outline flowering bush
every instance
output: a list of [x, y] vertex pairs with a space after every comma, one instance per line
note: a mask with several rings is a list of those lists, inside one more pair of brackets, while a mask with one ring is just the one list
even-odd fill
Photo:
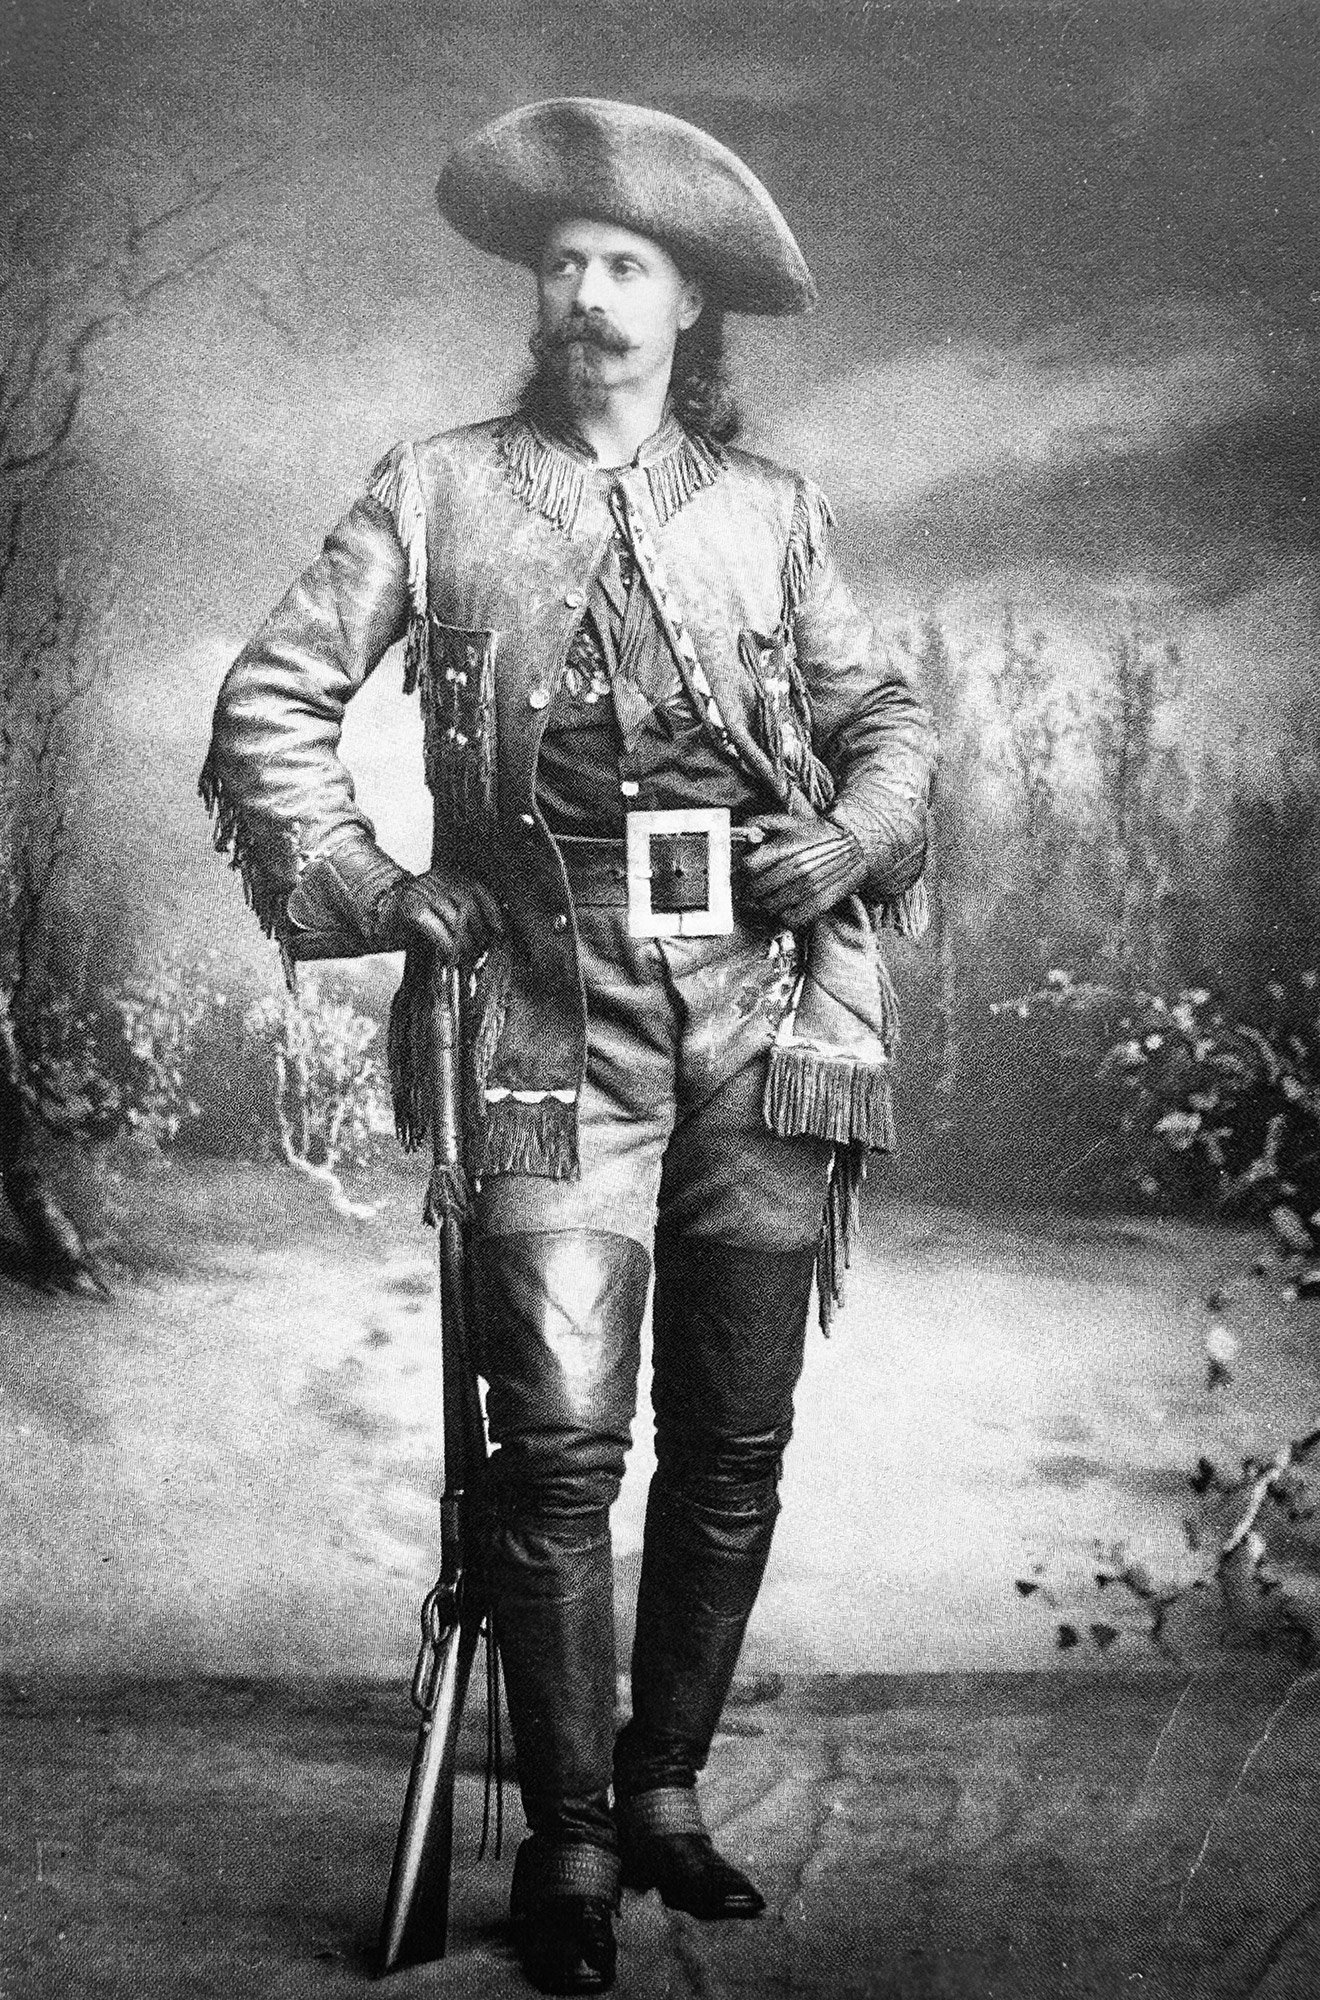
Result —
[[271, 1052], [274, 1108], [282, 1152], [293, 1162], [316, 1168], [362, 1164], [381, 1135], [394, 1129], [380, 1070], [370, 1050], [379, 1033], [378, 1024], [357, 1011], [351, 1002], [324, 994], [313, 977], [305, 976], [296, 995], [262, 998], [247, 1011], [249, 1031], [263, 1039]]
[[1320, 973], [1307, 969], [1288, 982], [1272, 981], [1238, 1007], [1200, 987], [1185, 988], [1172, 998], [1075, 979], [1069, 971], [1054, 970], [1042, 989], [991, 1009], [995, 1015], [1057, 1024], [1062, 1056], [1076, 1092], [1099, 1094], [1130, 1178], [1146, 1196], [1191, 1195], [1222, 1209], [1263, 1209], [1280, 1202], [1310, 1217], [1320, 1206]]
[[33, 1068], [33, 1096], [47, 1123], [101, 1137], [127, 1125], [160, 1145], [239, 1157], [283, 1156], [318, 1170], [362, 1163], [381, 1134], [393, 1129], [384, 1077], [371, 1051], [379, 1026], [347, 1000], [324, 991], [314, 978], [304, 977], [298, 995], [254, 994], [227, 980], [213, 954], [185, 962], [158, 951], [146, 965], [100, 996], [99, 1004], [55, 1006], [43, 1018], [39, 1052]]
[[147, 1132], [161, 1145], [171, 1144], [203, 1118], [203, 1107], [193, 1088], [209, 1017], [227, 1005], [226, 993], [212, 983], [208, 968], [199, 963], [180, 963], [158, 952], [144, 970], [130, 977], [111, 1001], [121, 1023], [126, 1059], [121, 1093], [124, 1121]]

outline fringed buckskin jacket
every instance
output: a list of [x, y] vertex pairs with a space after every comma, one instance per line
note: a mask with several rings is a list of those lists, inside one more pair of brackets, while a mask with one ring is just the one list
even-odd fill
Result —
[[[378, 849], [337, 750], [345, 706], [392, 644], [407, 637], [405, 692], [421, 691], [426, 779], [433, 795], [435, 856], [460, 859], [501, 901], [507, 932], [469, 981], [465, 1105], [467, 1169], [475, 1175], [517, 1170], [569, 1178], [577, 1172], [576, 1104], [586, 1065], [586, 1015], [571, 894], [559, 849], [537, 806], [536, 761], [547, 709], [615, 524], [594, 464], [518, 415], [398, 447], [225, 677], [200, 788], [260, 921], [290, 959], [358, 955], [373, 948], [369, 909], [399, 871]], [[796, 1048], [886, 1062], [893, 1032], [871, 920], [923, 928], [921, 874], [934, 743], [927, 711], [845, 588], [830, 550], [828, 505], [813, 484], [760, 458], [695, 439], [670, 416], [619, 479], [627, 496], [657, 613], [709, 737], [754, 777], [769, 810], [787, 809], [794, 791], [855, 834], [871, 863], [863, 893], [817, 924], [809, 950], [825, 1013], [797, 1012]], [[415, 1144], [427, 1127], [427, 966], [412, 952], [391, 1020], [390, 1058], [401, 1137]], [[776, 1128], [825, 1136], [888, 1145], [888, 1113], [858, 1121], [855, 1065], [852, 1096], [787, 1107]]]

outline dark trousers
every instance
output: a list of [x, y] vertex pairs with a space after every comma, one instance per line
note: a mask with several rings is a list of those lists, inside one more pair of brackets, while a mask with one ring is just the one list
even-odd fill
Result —
[[[616, 1844], [608, 1794], [693, 1784], [706, 1759], [769, 1554], [782, 1456], [789, 1437], [830, 1148], [772, 1139], [761, 1120], [761, 1090], [785, 963], [765, 935], [641, 944], [626, 938], [619, 912], [584, 912], [582, 958], [588, 993], [589, 1065], [580, 1113], [581, 1180], [564, 1184], [511, 1175], [487, 1184], [479, 1200], [475, 1277], [491, 1436], [490, 1579], [526, 1815], [532, 1831], [562, 1843]], [[654, 1399], [657, 1465], [648, 1500], [632, 1679], [632, 1719], [615, 1743], [615, 1668], [610, 1508], [618, 1492], [635, 1409], [641, 1327], [654, 1260]]]

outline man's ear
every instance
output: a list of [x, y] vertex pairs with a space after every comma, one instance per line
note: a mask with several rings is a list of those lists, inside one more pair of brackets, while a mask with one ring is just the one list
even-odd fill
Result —
[[704, 307], [705, 299], [701, 285], [695, 279], [685, 279], [680, 297], [677, 318], [679, 331], [687, 331], [696, 323]]

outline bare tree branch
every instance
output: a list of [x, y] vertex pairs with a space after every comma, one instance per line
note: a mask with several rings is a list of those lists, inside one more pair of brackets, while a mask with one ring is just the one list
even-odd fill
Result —
[[78, 1235], [46, 1189], [33, 1121], [39, 1109], [28, 1069], [40, 1057], [46, 1014], [64, 992], [79, 950], [70, 884], [79, 853], [79, 775], [86, 767], [85, 724], [104, 673], [104, 657], [90, 644], [89, 617], [35, 531], [68, 465], [97, 347], [164, 298], [199, 281], [243, 240], [239, 232], [216, 233], [214, 222], [225, 194], [256, 171], [248, 159], [206, 175], [190, 170], [176, 193], [145, 213], [136, 206], [75, 219], [69, 161], [88, 154], [100, 128], [89, 122], [65, 152], [45, 194], [30, 191], [9, 203], [0, 244], [0, 1029], [0, 1184], [28, 1237], [35, 1267], [67, 1284], [88, 1269]]

